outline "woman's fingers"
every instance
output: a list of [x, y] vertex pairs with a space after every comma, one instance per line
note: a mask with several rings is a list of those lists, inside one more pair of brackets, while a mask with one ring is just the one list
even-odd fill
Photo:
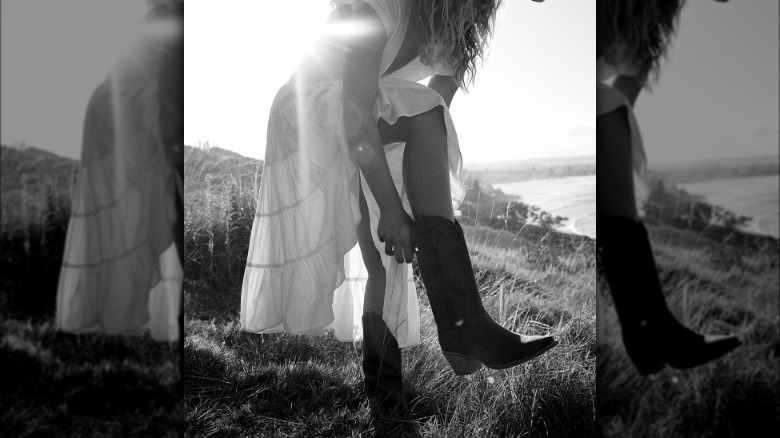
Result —
[[407, 238], [402, 243], [394, 244], [392, 240], [388, 239], [385, 240], [385, 254], [389, 256], [395, 256], [398, 263], [412, 263], [414, 251], [411, 241]]
[[401, 231], [401, 239], [399, 243], [403, 251], [403, 256], [399, 263], [411, 263], [413, 256], [413, 247], [410, 227], [404, 227]]
[[411, 263], [414, 255], [414, 248], [412, 236], [412, 232], [410, 224], [411, 220], [407, 218], [406, 224], [401, 225], [396, 228], [389, 227], [395, 231], [389, 233], [381, 231], [385, 228], [381, 225], [377, 231], [377, 235], [379, 242], [385, 245], [384, 251], [386, 255], [395, 257], [398, 263]]
[[411, 241], [409, 241], [404, 244], [403, 248], [404, 256], [404, 260], [407, 264], [412, 262], [413, 255], [413, 251]]
[[403, 246], [399, 245], [398, 248], [395, 249], [394, 254], [397, 262], [400, 264], [404, 263], [404, 254]]

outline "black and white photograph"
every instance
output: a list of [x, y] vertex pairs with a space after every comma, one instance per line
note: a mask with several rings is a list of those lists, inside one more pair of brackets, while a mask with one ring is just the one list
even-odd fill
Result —
[[599, 267], [597, 431], [603, 437], [768, 437], [780, 434], [780, 360], [780, 310], [779, 177], [778, 106], [780, 87], [777, 2], [691, 0], [649, 1], [597, 0], [597, 216]]
[[183, 2], [174, 0], [132, 1], [42, 1], [2, 0], [2, 207], [0, 309], [2, 317], [2, 382], [0, 435], [10, 437], [39, 436], [180, 436], [183, 426], [182, 259], [183, 215]]
[[595, 418], [596, 278], [595, 274], [596, 172], [594, 1], [468, 0], [290, 0], [282, 2], [194, 2], [188, 10], [185, 67], [185, 214], [184, 263], [186, 436], [292, 437], [337, 436], [504, 437], [531, 436], [593, 436]]
[[0, 0], [0, 437], [532, 437], [677, 438], [780, 437], [780, 3], [756, 0], [190, 0], [186, 19], [183, 0]]

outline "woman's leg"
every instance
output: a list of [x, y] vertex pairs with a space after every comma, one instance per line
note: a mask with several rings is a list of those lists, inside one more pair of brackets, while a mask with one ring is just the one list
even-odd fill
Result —
[[401, 352], [397, 342], [382, 318], [384, 301], [386, 274], [381, 258], [372, 238], [368, 207], [361, 187], [359, 195], [359, 203], [361, 218], [357, 231], [359, 244], [368, 275], [365, 292], [362, 322], [363, 326], [363, 368], [365, 380], [365, 389], [373, 418], [408, 418], [408, 409], [403, 396]]
[[452, 207], [446, 126], [444, 119], [443, 107], [438, 106], [427, 112], [413, 117], [405, 118], [400, 127], [406, 132], [406, 146], [403, 159], [403, 173], [404, 183], [414, 216], [422, 215], [442, 217], [450, 221], [454, 221], [454, 215]]
[[740, 344], [736, 338], [706, 338], [691, 331], [678, 322], [667, 307], [661, 284], [658, 277], [653, 254], [646, 230], [637, 215], [633, 181], [633, 162], [631, 154], [631, 139], [626, 108], [622, 108], [597, 118], [597, 243], [601, 260], [620, 321], [623, 340], [627, 352], [640, 374], [650, 374], [660, 371], [666, 363], [677, 368], [687, 368], [704, 363], [724, 354]]
[[381, 259], [381, 256], [374, 243], [371, 231], [369, 213], [365, 197], [361, 186], [359, 197], [359, 206], [361, 214], [361, 220], [358, 225], [357, 232], [358, 242], [364, 263], [367, 269], [368, 275], [368, 279], [366, 285], [363, 310], [364, 314], [371, 313], [382, 315], [383, 311], [386, 276], [386, 272]]
[[406, 145], [404, 150], [403, 169], [404, 185], [414, 214], [413, 242], [419, 249], [417, 259], [438, 329], [439, 340], [443, 353], [457, 375], [472, 374], [484, 365], [497, 369], [506, 368], [520, 364], [552, 348], [557, 342], [551, 337], [527, 337], [512, 333], [497, 324], [484, 309], [476, 282], [462, 229], [454, 220], [451, 199], [447, 136], [444, 109], [439, 106], [424, 113], [410, 117], [401, 117], [393, 127], [380, 121], [379, 126], [383, 141], [404, 141]]
[[638, 215], [636, 207], [632, 153], [631, 146], [631, 136], [628, 123], [628, 117], [626, 108], [621, 108], [613, 112], [597, 117], [597, 127], [598, 131], [597, 144], [597, 216], [619, 216], [638, 221]]

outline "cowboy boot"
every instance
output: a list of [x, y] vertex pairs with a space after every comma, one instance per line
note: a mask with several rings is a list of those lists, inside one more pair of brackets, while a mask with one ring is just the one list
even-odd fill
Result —
[[701, 365], [725, 354], [741, 344], [736, 336], [704, 336], [692, 331], [680, 323], [668, 309], [658, 275], [647, 231], [642, 222], [619, 216], [605, 216], [597, 220], [597, 243], [604, 270], [618, 315], [627, 354], [641, 374], [652, 374], [658, 372], [667, 364], [675, 368], [683, 369]]
[[372, 417], [376, 419], [404, 419], [410, 416], [403, 396], [401, 352], [396, 339], [386, 325], [381, 316], [374, 313], [367, 313], [362, 316], [363, 328], [363, 367], [365, 378], [365, 391], [368, 398]]
[[466, 375], [478, 371], [483, 365], [493, 369], [503, 369], [515, 366], [538, 356], [558, 344], [552, 336], [528, 336], [512, 333], [494, 321], [483, 306], [478, 287], [476, 283], [463, 232], [459, 224], [441, 217], [416, 215], [413, 227], [415, 241], [418, 248], [417, 259], [437, 326], [439, 342], [443, 353], [456, 375]]

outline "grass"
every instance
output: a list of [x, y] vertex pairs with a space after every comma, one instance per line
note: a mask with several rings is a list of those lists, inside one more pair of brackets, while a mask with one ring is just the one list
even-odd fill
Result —
[[2, 436], [135, 436], [140, 437], [163, 436], [180, 436], [183, 414], [181, 382], [177, 366], [178, 351], [168, 345], [155, 342], [147, 337], [129, 338], [96, 334], [84, 335], [72, 335], [57, 331], [53, 326], [51, 318], [5, 319], [2, 324], [3, 337], [0, 349], [4, 359], [2, 385]]
[[[370, 436], [375, 432], [362, 390], [361, 343], [339, 343], [329, 335], [315, 338], [283, 334], [259, 335], [241, 331], [238, 316], [243, 272], [259, 180], [259, 166], [251, 167], [251, 161], [216, 150], [205, 151], [188, 148], [185, 152], [185, 286], [186, 436], [231, 436], [305, 437], [314, 436]], [[414, 429], [422, 437], [448, 437], [593, 436], [595, 415], [595, 243], [590, 239], [560, 234], [530, 226], [516, 233], [481, 227], [465, 227], [478, 282], [487, 310], [507, 328], [529, 334], [554, 333], [561, 345], [533, 361], [505, 371], [484, 370], [467, 377], [455, 377], [441, 355], [427, 299], [418, 278], [418, 290], [421, 306], [422, 344], [403, 350], [404, 392], [411, 409]], [[237, 165], [245, 166], [246, 174], [226, 176]]]
[[676, 370], [669, 368], [651, 377], [643, 377], [634, 370], [623, 348], [617, 318], [604, 282], [599, 280], [600, 298], [598, 368], [598, 427], [603, 437], [767, 437], [780, 435], [780, 351], [778, 303], [780, 251], [776, 238], [767, 240], [760, 251], [729, 244], [719, 244], [693, 233], [662, 227], [649, 227], [660, 275], [670, 308], [683, 323], [703, 334], [739, 334], [743, 342], [739, 348], [720, 359], [690, 370]]
[[3, 146], [0, 163], [2, 167], [2, 228], [0, 232], [2, 280], [0, 284], [0, 316], [2, 331], [0, 354], [3, 359], [2, 367], [0, 409], [0, 436], [17, 437], [40, 436], [80, 437], [87, 436], [118, 436], [137, 437], [180, 436], [183, 426], [182, 382], [178, 369], [178, 351], [169, 345], [155, 342], [146, 336], [126, 337], [97, 334], [72, 335], [57, 331], [54, 324], [56, 290], [71, 202], [71, 189], [77, 167], [75, 162], [36, 149], [18, 150]]

